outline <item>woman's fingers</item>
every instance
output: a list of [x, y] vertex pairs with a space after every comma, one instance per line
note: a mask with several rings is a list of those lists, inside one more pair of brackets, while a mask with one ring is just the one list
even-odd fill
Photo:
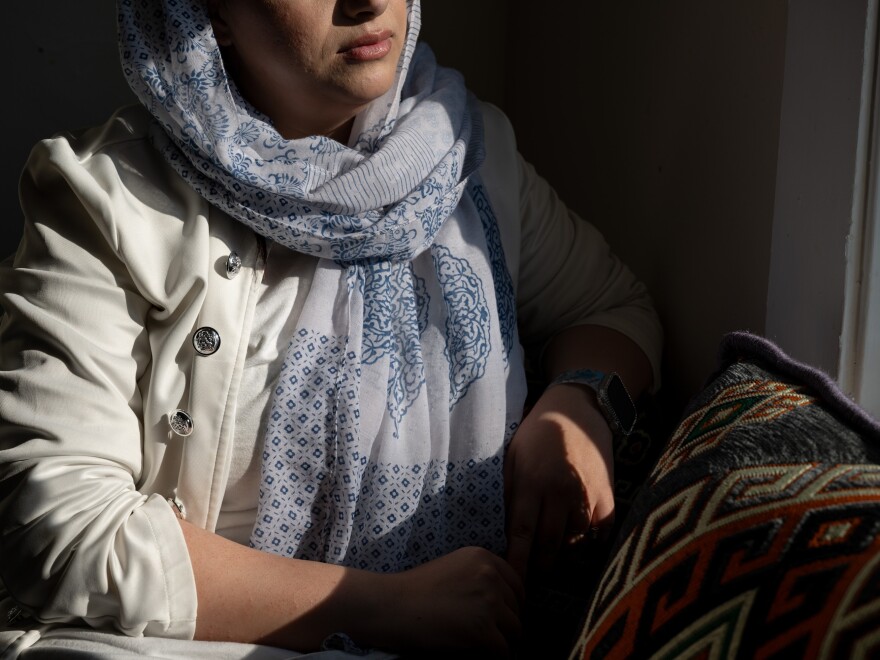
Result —
[[498, 557], [498, 569], [499, 573], [503, 579], [507, 588], [505, 592], [507, 595], [506, 601], [513, 611], [518, 614], [525, 602], [526, 594], [524, 583], [517, 572], [513, 568], [508, 561]]
[[530, 556], [540, 513], [540, 499], [530, 492], [521, 484], [517, 484], [510, 496], [507, 537], [508, 545], [506, 558], [508, 562], [519, 577], [522, 583], [525, 583]]
[[590, 518], [589, 529], [589, 538], [603, 541], [608, 539], [613, 529], [615, 517], [615, 507], [613, 497], [599, 501], [593, 510]]
[[508, 543], [507, 560], [524, 583], [530, 565], [543, 573], [551, 568], [562, 545], [573, 537], [587, 537], [589, 528], [588, 497], [579, 481], [574, 487], [565, 480], [572, 476], [564, 474], [550, 485], [532, 485], [533, 475], [520, 475], [511, 470], [511, 486], [508, 490], [508, 506], [507, 537]]
[[504, 638], [510, 647], [515, 647], [517, 642], [520, 640], [522, 633], [522, 627], [519, 615], [509, 610], [500, 613], [497, 624], [498, 630]]
[[584, 506], [570, 510], [566, 524], [566, 532], [565, 541], [569, 544], [576, 544], [591, 538], [593, 526], [591, 516]]
[[497, 610], [495, 624], [499, 633], [503, 638], [504, 646], [497, 645], [503, 652], [501, 657], [509, 657], [509, 649], [514, 648], [521, 635], [522, 631], [520, 618], [525, 596], [525, 589], [519, 577], [506, 560], [499, 557], [493, 557], [497, 560], [496, 567], [503, 582], [501, 590], [504, 606]]
[[540, 572], [546, 572], [552, 567], [561, 546], [566, 536], [569, 513], [568, 503], [563, 499], [543, 499], [537, 531], [533, 545], [534, 563]]

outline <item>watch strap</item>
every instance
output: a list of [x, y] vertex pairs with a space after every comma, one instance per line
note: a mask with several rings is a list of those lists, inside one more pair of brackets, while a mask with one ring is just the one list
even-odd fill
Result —
[[548, 387], [556, 385], [569, 383], [585, 385], [591, 388], [598, 393], [601, 384], [606, 377], [606, 373], [598, 370], [590, 369], [576, 369], [564, 371], [551, 381]]
[[[628, 436], [633, 430], [637, 416], [637, 412], [634, 404], [622, 381], [616, 372], [607, 373], [593, 369], [576, 369], [566, 371], [558, 375], [548, 386], [563, 384], [578, 384], [587, 386], [594, 390], [600, 410], [614, 433], [623, 436]], [[613, 397], [609, 390], [615, 391]]]

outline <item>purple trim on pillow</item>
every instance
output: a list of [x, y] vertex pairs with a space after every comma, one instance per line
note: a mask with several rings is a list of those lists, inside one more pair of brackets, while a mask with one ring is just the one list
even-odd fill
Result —
[[808, 386], [830, 411], [842, 421], [861, 433], [873, 436], [875, 440], [880, 441], [880, 422], [859, 406], [841, 390], [835, 380], [821, 370], [797, 361], [789, 356], [770, 340], [747, 332], [740, 331], [727, 334], [722, 340], [719, 350], [719, 360], [722, 370], [732, 363], [744, 358], [758, 360], [772, 370]]

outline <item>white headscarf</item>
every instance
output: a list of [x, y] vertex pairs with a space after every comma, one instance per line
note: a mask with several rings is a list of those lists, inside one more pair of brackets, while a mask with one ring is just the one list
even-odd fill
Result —
[[385, 571], [401, 570], [468, 544], [503, 549], [503, 450], [520, 419], [525, 386], [511, 283], [491, 205], [475, 174], [484, 157], [480, 109], [456, 72], [438, 67], [428, 47], [416, 44], [420, 21], [419, 0], [410, 0], [406, 41], [393, 87], [357, 117], [350, 146], [319, 136], [287, 141], [240, 95], [227, 74], [202, 0], [119, 0], [121, 58], [130, 86], [158, 121], [153, 141], [172, 166], [202, 197], [272, 241], [321, 258], [275, 391], [265, 441], [258, 517], [251, 540], [255, 547], [285, 555]]

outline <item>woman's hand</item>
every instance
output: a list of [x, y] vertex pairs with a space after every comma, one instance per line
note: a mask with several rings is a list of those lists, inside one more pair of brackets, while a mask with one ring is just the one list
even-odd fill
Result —
[[590, 536], [603, 535], [614, 521], [612, 432], [598, 409], [593, 391], [583, 385], [561, 384], [548, 389], [525, 418], [511, 442], [505, 461], [505, 487], [507, 514], [508, 561], [524, 582], [529, 566], [542, 572], [551, 566], [561, 546]]
[[481, 652], [479, 657], [509, 657], [514, 644], [520, 635], [519, 611], [524, 599], [524, 590], [521, 580], [505, 560], [482, 548], [470, 547], [461, 549], [405, 572], [387, 576], [391, 606], [387, 611], [392, 612], [399, 624], [393, 648], [401, 650], [420, 650], [464, 649]]

